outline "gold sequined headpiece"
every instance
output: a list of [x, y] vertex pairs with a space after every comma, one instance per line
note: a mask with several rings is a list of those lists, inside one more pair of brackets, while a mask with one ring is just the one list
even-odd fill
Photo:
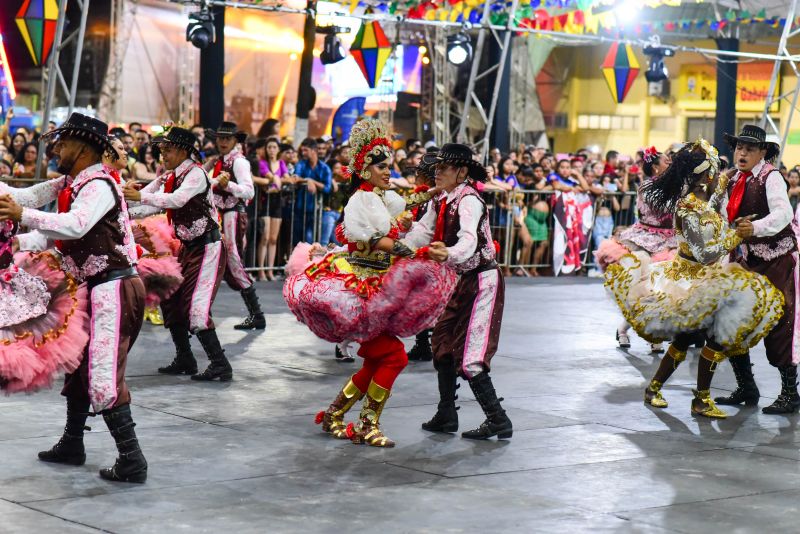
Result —
[[365, 180], [369, 179], [369, 172], [364, 169], [377, 161], [390, 158], [392, 154], [391, 144], [386, 126], [380, 120], [365, 118], [355, 123], [351, 131], [349, 139], [351, 154], [351, 161], [347, 168], [351, 176], [355, 175]]
[[711, 168], [710, 176], [714, 176], [718, 174], [720, 165], [720, 161], [717, 149], [704, 138], [700, 137], [693, 145], [693, 148], [701, 148], [706, 154], [706, 160], [701, 163], [693, 169], [693, 174], [701, 174]]

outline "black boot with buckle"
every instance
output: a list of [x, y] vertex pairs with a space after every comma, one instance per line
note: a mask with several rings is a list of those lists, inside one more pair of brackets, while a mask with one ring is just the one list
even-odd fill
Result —
[[736, 389], [727, 397], [717, 397], [714, 399], [717, 404], [724, 405], [738, 405], [743, 403], [748, 406], [754, 406], [758, 404], [760, 397], [760, 393], [754, 378], [749, 352], [742, 355], [729, 357], [737, 383]]
[[210, 361], [210, 365], [202, 373], [192, 376], [191, 379], [197, 381], [211, 381], [218, 379], [222, 382], [227, 382], [231, 380], [233, 375], [231, 366], [224, 353], [214, 329], [208, 329], [196, 333]]
[[457, 382], [457, 375], [454, 369], [450, 368], [443, 370], [439, 370], [437, 374], [440, 399], [436, 413], [431, 420], [421, 425], [423, 430], [434, 432], [452, 433], [458, 431], [458, 408], [455, 404], [455, 400], [458, 398], [456, 392], [459, 386]]
[[38, 458], [45, 462], [80, 466], [84, 464], [86, 460], [85, 448], [83, 443], [84, 431], [91, 429], [85, 425], [87, 418], [91, 415], [89, 411], [89, 402], [67, 397], [67, 419], [64, 433], [58, 443], [49, 450], [38, 453]]
[[170, 364], [164, 367], [158, 368], [158, 372], [162, 374], [177, 375], [193, 375], [197, 373], [197, 363], [192, 352], [190, 342], [190, 335], [188, 329], [182, 326], [170, 326], [169, 329], [176, 348], [176, 356]]
[[500, 439], [507, 439], [512, 437], [513, 428], [512, 423], [503, 409], [497, 396], [488, 372], [481, 372], [469, 381], [470, 386], [486, 416], [486, 420], [476, 429], [461, 433], [463, 438], [479, 440], [484, 440], [496, 436]]
[[148, 465], [139, 445], [134, 429], [136, 425], [133, 421], [129, 403], [102, 412], [103, 417], [110, 432], [116, 443], [119, 455], [113, 467], [100, 470], [100, 476], [104, 479], [117, 482], [144, 483], [147, 477]]
[[267, 327], [264, 315], [261, 309], [255, 285], [251, 285], [250, 287], [241, 291], [241, 294], [247, 308], [249, 316], [241, 323], [233, 327], [238, 330], [263, 330]]
[[792, 414], [796, 412], [800, 409], [800, 396], [797, 389], [797, 368], [795, 365], [778, 367], [781, 377], [782, 386], [781, 392], [775, 401], [769, 406], [763, 408], [761, 413], [768, 414]]

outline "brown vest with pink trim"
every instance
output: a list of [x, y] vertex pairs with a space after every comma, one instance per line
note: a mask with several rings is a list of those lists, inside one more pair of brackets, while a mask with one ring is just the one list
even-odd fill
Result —
[[[244, 211], [245, 202], [231, 193], [219, 187], [214, 187], [214, 204], [222, 213], [233, 210]], [[230, 182], [238, 183], [233, 167], [236, 160], [241, 159], [246, 159], [244, 155], [240, 152], [236, 151], [221, 158], [222, 163], [218, 173], [215, 167], [214, 177], [218, 176], [219, 172], [227, 172], [230, 176]]]
[[83, 187], [94, 180], [102, 180], [110, 185], [115, 198], [114, 207], [110, 210], [81, 238], [72, 240], [62, 240], [60, 247], [62, 258], [62, 265], [65, 271], [80, 282], [110, 271], [128, 269], [136, 264], [136, 252], [130, 220], [127, 211], [127, 205], [123, 200], [118, 184], [102, 169], [85, 178], [80, 173], [73, 183], [72, 198], [73, 202]]
[[[754, 256], [763, 261], [771, 261], [785, 254], [795, 251], [797, 247], [796, 237], [790, 223], [775, 235], [766, 237], [752, 237], [743, 244], [748, 256]], [[755, 214], [755, 221], [767, 216], [770, 212], [767, 198], [766, 185], [767, 178], [772, 171], [776, 170], [771, 164], [765, 163], [758, 174], [749, 179], [746, 184], [744, 193], [737, 217], [742, 217]], [[728, 187], [729, 194], [735, 182], [731, 182]]]
[[198, 165], [191, 165], [185, 170], [176, 176], [173, 191], [177, 190], [190, 172], [197, 168], [206, 175], [206, 188], [203, 192], [193, 197], [182, 207], [172, 210], [172, 224], [177, 238], [183, 242], [192, 241], [219, 227], [218, 223], [211, 215], [214, 211], [208, 196], [209, 181], [206, 172]]
[[[481, 271], [490, 269], [496, 266], [494, 243], [492, 237], [489, 222], [488, 211], [483, 200], [477, 191], [472, 187], [468, 185], [463, 187], [457, 197], [446, 206], [443, 240], [447, 247], [453, 247], [458, 241], [458, 234], [460, 230], [459, 207], [462, 199], [468, 196], [473, 196], [481, 202], [482, 211], [477, 233], [478, 244], [474, 254], [466, 261], [453, 267], [457, 273], [462, 274], [475, 270]], [[432, 208], [435, 213], [439, 213], [441, 203], [445, 198], [434, 200]]]

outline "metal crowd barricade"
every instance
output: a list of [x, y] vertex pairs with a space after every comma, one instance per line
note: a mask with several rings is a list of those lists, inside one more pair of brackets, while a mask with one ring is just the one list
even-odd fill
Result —
[[[485, 191], [482, 196], [487, 206], [492, 236], [500, 245], [498, 261], [506, 276], [536, 276], [553, 274], [553, 250], [554, 222], [553, 209], [558, 191], [515, 190], [511, 191]], [[324, 195], [316, 194], [313, 215], [309, 218], [295, 208], [299, 195], [306, 193], [304, 184], [284, 185], [281, 191], [282, 219], [274, 267], [263, 267], [276, 273], [282, 270], [297, 241], [297, 236], [301, 234], [303, 242], [310, 226], [314, 242], [322, 235], [322, 223], [324, 207]], [[598, 221], [598, 216], [609, 216], [601, 209], [608, 208], [613, 223], [610, 235], [614, 235], [622, 228], [633, 224], [636, 220], [636, 192], [608, 192], [601, 196], [590, 195], [593, 206], [592, 224], [587, 236], [588, 245], [582, 260], [582, 271], [595, 268], [593, 252], [601, 239], [594, 240], [594, 231], [602, 226], [608, 231], [608, 221]], [[256, 263], [258, 243], [261, 237], [260, 217], [265, 216], [261, 197], [257, 196], [250, 208], [250, 224], [248, 230], [248, 248], [245, 255], [247, 271], [256, 272], [262, 269]]]

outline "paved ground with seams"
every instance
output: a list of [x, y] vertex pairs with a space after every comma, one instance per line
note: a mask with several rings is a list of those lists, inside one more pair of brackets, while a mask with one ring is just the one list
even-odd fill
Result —
[[[215, 306], [220, 337], [227, 346], [237, 375], [231, 384], [200, 384], [155, 374], [156, 367], [170, 360], [173, 349], [165, 329], [146, 326], [131, 356], [129, 370], [137, 430], [151, 469], [147, 485], [131, 486], [102, 482], [96, 470], [113, 462], [116, 449], [101, 420], [90, 420], [94, 430], [87, 434], [88, 464], [77, 468], [42, 464], [34, 456], [57, 441], [63, 427], [64, 404], [56, 391], [0, 399], [0, 533], [58, 532], [258, 533], [285, 532], [688, 532], [796, 532], [800, 489], [797, 417], [764, 416], [755, 408], [730, 409], [731, 418], [719, 422], [691, 418], [689, 406], [697, 355], [691, 355], [664, 391], [671, 407], [656, 412], [641, 403], [642, 389], [659, 362], [638, 337], [627, 353], [616, 348], [613, 333], [619, 318], [597, 281], [570, 279], [510, 282], [501, 344], [492, 375], [516, 428], [512, 441], [469, 442], [456, 435], [431, 435], [418, 428], [433, 412], [437, 398], [435, 376], [429, 363], [413, 363], [400, 377], [383, 419], [385, 432], [399, 443], [397, 449], [381, 450], [330, 439], [313, 424], [314, 413], [326, 407], [355, 366], [333, 361], [332, 346], [315, 338], [286, 311], [278, 284], [260, 284], [260, 295], [269, 312], [267, 332], [251, 335], [232, 330], [244, 308], [238, 295], [223, 288]], [[754, 355], [756, 377], [762, 390], [762, 406], [776, 395], [779, 382], [760, 349]], [[476, 426], [483, 419], [468, 387], [460, 389], [462, 430]], [[714, 381], [719, 390], [732, 388], [733, 375], [725, 363]]]

